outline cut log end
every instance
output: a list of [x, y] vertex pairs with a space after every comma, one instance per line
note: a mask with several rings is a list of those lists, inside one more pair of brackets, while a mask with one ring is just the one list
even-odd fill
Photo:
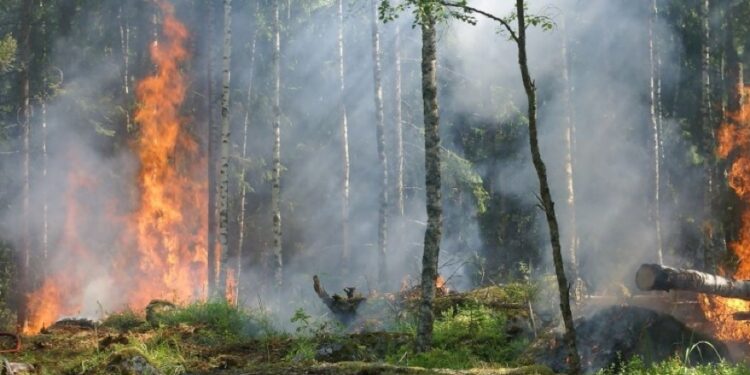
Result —
[[650, 264], [644, 264], [636, 271], [636, 277], [635, 281], [638, 288], [643, 291], [660, 290], [667, 290], [658, 288], [657, 281], [659, 273], [659, 269], [656, 265]]

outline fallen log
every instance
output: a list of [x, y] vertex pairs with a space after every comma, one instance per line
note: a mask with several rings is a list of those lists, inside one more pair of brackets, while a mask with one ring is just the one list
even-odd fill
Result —
[[661, 290], [665, 291], [676, 290], [689, 291], [708, 294], [731, 298], [750, 300], [750, 280], [736, 280], [716, 275], [688, 269], [682, 269], [663, 266], [656, 264], [643, 264], [636, 273], [636, 284], [639, 289], [643, 291]]

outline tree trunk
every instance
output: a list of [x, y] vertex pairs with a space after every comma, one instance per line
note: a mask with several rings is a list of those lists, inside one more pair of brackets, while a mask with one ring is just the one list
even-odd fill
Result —
[[434, 317], [433, 304], [436, 291], [436, 283], [438, 272], [438, 261], [442, 230], [442, 212], [441, 189], [439, 114], [437, 88], [436, 25], [435, 15], [428, 12], [424, 17], [421, 25], [422, 37], [422, 88], [424, 119], [425, 164], [425, 182], [426, 196], [427, 226], [425, 231], [421, 281], [421, 300], [418, 312], [419, 316], [416, 341], [416, 350], [422, 352], [429, 350], [432, 345], [432, 337]]
[[378, 277], [379, 285], [384, 288], [386, 280], [387, 228], [388, 186], [388, 168], [387, 157], [385, 147], [385, 133], [383, 99], [382, 86], [382, 78], [380, 43], [380, 36], [378, 24], [378, 0], [371, 0], [371, 9], [372, 17], [371, 21], [372, 33], [372, 49], [374, 69], [374, 87], [375, 91], [374, 95], [376, 118], [376, 130], [378, 157], [381, 170], [381, 187], [379, 201], [378, 240], [379, 265], [378, 268], [379, 273]]
[[280, 100], [280, 33], [279, 2], [274, 0], [273, 11], [272, 31], [273, 39], [272, 67], [273, 81], [273, 131], [274, 137], [272, 163], [272, 195], [271, 200], [273, 220], [273, 251], [275, 268], [274, 273], [275, 282], [278, 286], [282, 285], [283, 270], [282, 247], [282, 226], [280, 205], [281, 201], [280, 197], [281, 191], [280, 187], [281, 179], [281, 154], [280, 149], [281, 145], [280, 128], [281, 117]]
[[[130, 50], [129, 46], [130, 42], [130, 26], [126, 15], [123, 10], [123, 5], [121, 4], [118, 11], [120, 37], [121, 41], [121, 50], [123, 59], [122, 72], [123, 94], [125, 98], [126, 107], [128, 102], [130, 90], [129, 85], [129, 58]], [[132, 129], [132, 125], [130, 115], [130, 111], [126, 108], [125, 113], [126, 121], [126, 131], [129, 133]]]
[[579, 301], [583, 295], [583, 284], [580, 280], [577, 257], [577, 251], [579, 243], [576, 215], [575, 184], [574, 174], [575, 162], [574, 158], [576, 137], [576, 129], [573, 119], [573, 111], [571, 97], [571, 89], [567, 33], [566, 26], [566, 16], [563, 14], [561, 23], [562, 41], [562, 71], [564, 87], [563, 91], [565, 128], [565, 144], [566, 148], [565, 167], [567, 186], [567, 198], [569, 217], [569, 234], [568, 253], [573, 281], [573, 297], [575, 301]]
[[349, 217], [350, 193], [349, 189], [350, 181], [350, 163], [347, 112], [345, 98], [345, 76], [344, 53], [344, 31], [343, 8], [343, 0], [338, 0], [337, 9], [338, 33], [337, 37], [339, 93], [339, 125], [341, 137], [343, 169], [342, 172], [342, 195], [341, 220], [342, 252], [341, 257], [343, 274], [347, 275], [349, 271], [350, 261], [349, 222]]
[[715, 224], [712, 217], [713, 213], [712, 209], [715, 190], [715, 164], [713, 154], [715, 146], [715, 130], [712, 123], [711, 112], [710, 60], [711, 56], [710, 43], [710, 0], [701, 0], [701, 61], [700, 65], [701, 73], [701, 102], [700, 106], [701, 126], [706, 136], [704, 150], [706, 155], [704, 163], [704, 171], [707, 181], [704, 196], [703, 218], [704, 249], [704, 269], [712, 269], [715, 265], [713, 240], [715, 229]]
[[224, 0], [223, 59], [221, 121], [221, 143], [218, 198], [219, 206], [219, 242], [221, 250], [219, 274], [219, 282], [217, 291], [221, 297], [226, 298], [227, 294], [228, 260], [235, 253], [230, 249], [228, 240], [229, 178], [230, 134], [229, 124], [230, 116], [230, 105], [231, 31], [231, 0]]
[[31, 114], [30, 91], [31, 39], [32, 0], [24, 0], [21, 6], [21, 23], [18, 43], [20, 47], [19, 56], [21, 67], [19, 74], [20, 84], [20, 114], [19, 118], [22, 131], [22, 163], [21, 170], [22, 192], [21, 244], [18, 273], [20, 297], [18, 315], [18, 323], [22, 326], [26, 323], [27, 313], [26, 293], [29, 286], [29, 268], [31, 248], [30, 229], [30, 121]]
[[217, 188], [216, 167], [217, 159], [216, 155], [217, 141], [217, 130], [214, 122], [213, 113], [213, 59], [214, 55], [213, 51], [214, 11], [214, 7], [211, 0], [206, 0], [205, 4], [207, 8], [208, 19], [205, 40], [207, 78], [206, 96], [208, 136], [208, 213], [207, 254], [208, 275], [207, 288], [209, 297], [214, 298], [217, 294], [217, 261], [216, 246], [217, 224], [216, 196]]
[[[252, 98], [256, 56], [256, 50], [258, 35], [258, 30], [256, 29], [252, 38], [251, 49], [251, 54], [249, 68], [249, 80], [248, 84], [245, 114], [243, 128], [242, 159], [240, 167], [240, 174], [239, 178], [240, 184], [240, 198], [239, 229], [237, 248], [236, 273], [237, 290], [235, 295], [239, 297], [243, 291], [242, 282], [243, 251], [245, 230], [246, 208], [247, 191], [246, 172], [248, 133], [250, 118], [250, 111], [252, 104]], [[256, 1], [255, 13], [256, 17], [260, 8], [260, 1]]]
[[736, 298], [750, 300], [750, 281], [742, 280], [733, 280], [720, 276], [706, 273], [695, 270], [674, 268], [655, 264], [643, 264], [636, 273], [636, 284], [639, 289], [645, 291], [661, 290], [662, 291], [679, 290], [710, 294], [730, 298]]
[[564, 270], [558, 225], [553, 202], [547, 178], [546, 167], [541, 156], [537, 137], [536, 98], [535, 85], [530, 75], [527, 61], [526, 44], [526, 25], [524, 0], [516, 0], [516, 7], [518, 27], [517, 32], [518, 58], [524, 87], [528, 101], [529, 136], [532, 159], [539, 181], [542, 204], [545, 212], [550, 233], [550, 237], [553, 253], [553, 259], [558, 282], [561, 311], [566, 331], [565, 340], [570, 351], [568, 361], [570, 368], [570, 373], [575, 374], [580, 373], [580, 358], [577, 350], [574, 324], [570, 307], [568, 282]]
[[394, 103], [396, 142], [396, 207], [399, 215], [403, 216], [405, 211], [404, 207], [405, 203], [404, 198], [404, 169], [405, 165], [403, 135], [402, 87], [401, 52], [401, 34], [400, 25], [396, 23], [394, 43], [395, 68]]
[[48, 89], [48, 79], [47, 74], [49, 66], [47, 22], [47, 16], [45, 6], [46, 1], [42, 0], [40, 3], [40, 8], [42, 15], [42, 23], [41, 27], [43, 44], [42, 59], [43, 66], [42, 73], [41, 113], [41, 138], [42, 160], [42, 178], [41, 183], [42, 187], [42, 256], [44, 263], [41, 268], [46, 278], [47, 272], [47, 263], [49, 248], [49, 237], [48, 233], [49, 226], [47, 182], [48, 168], [47, 139], [47, 111]]
[[658, 263], [663, 265], [663, 255], [661, 225], [661, 202], [660, 198], [661, 184], [661, 172], [660, 159], [661, 153], [660, 146], [660, 121], [659, 102], [657, 78], [659, 74], [655, 41], [654, 30], [655, 24], [658, 18], [658, 10], [656, 0], [652, 0], [651, 5], [651, 13], [649, 19], [649, 50], [650, 72], [649, 89], [650, 87], [650, 113], [653, 136], [654, 182], [653, 221], [654, 219]]

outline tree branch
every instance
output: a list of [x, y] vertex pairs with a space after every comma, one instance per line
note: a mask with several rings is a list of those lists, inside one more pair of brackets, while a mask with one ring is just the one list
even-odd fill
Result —
[[515, 32], [510, 25], [508, 21], [498, 17], [492, 14], [476, 8], [463, 4], [455, 3], [443, 0], [440, 0], [439, 3], [444, 6], [454, 8], [458, 8], [463, 10], [469, 13], [474, 13], [479, 14], [487, 18], [495, 21], [500, 23], [506, 30], [514, 41], [518, 43], [518, 38]]

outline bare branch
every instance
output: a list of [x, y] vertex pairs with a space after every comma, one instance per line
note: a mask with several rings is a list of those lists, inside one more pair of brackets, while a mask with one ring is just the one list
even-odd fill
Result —
[[518, 38], [515, 32], [507, 20], [503, 19], [492, 14], [476, 8], [463, 4], [455, 3], [443, 0], [440, 0], [440, 4], [444, 6], [454, 8], [458, 8], [463, 10], [469, 13], [474, 13], [479, 14], [487, 18], [495, 21], [500, 23], [506, 30], [514, 41], [518, 42]]

